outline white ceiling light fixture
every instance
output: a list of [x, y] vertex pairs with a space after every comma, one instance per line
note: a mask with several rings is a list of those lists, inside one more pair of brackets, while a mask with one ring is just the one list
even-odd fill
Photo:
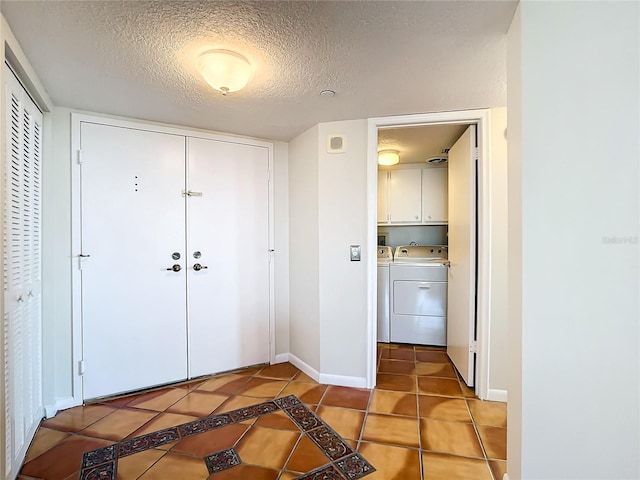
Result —
[[394, 165], [399, 163], [399, 151], [395, 150], [388, 149], [386, 150], [382, 150], [378, 152], [378, 165], [389, 166]]
[[238, 91], [245, 87], [252, 74], [252, 67], [246, 58], [235, 52], [228, 50], [221, 50], [217, 49], [207, 51], [201, 54], [196, 61], [196, 68], [210, 86], [219, 91], [224, 95], [228, 93]]

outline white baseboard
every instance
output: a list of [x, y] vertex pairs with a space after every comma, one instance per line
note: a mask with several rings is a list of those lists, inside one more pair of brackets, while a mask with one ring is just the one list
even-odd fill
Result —
[[52, 404], [44, 406], [44, 412], [47, 419], [54, 417], [59, 411], [70, 408], [80, 405], [73, 397], [66, 397], [68, 398], [58, 399]]
[[273, 364], [276, 364], [288, 362], [290, 358], [290, 354], [288, 353], [283, 353], [281, 354], [277, 354], [275, 355]]
[[507, 401], [507, 390], [495, 389], [488, 389], [487, 394], [487, 400], [494, 401], [502, 402], [506, 403]]
[[293, 354], [280, 354], [282, 355], [288, 355], [288, 361], [317, 382], [323, 384], [361, 388], [366, 388], [366, 378], [364, 377], [340, 376], [342, 375], [323, 374], [319, 372]]
[[288, 357], [288, 361], [306, 374], [318, 383], [323, 383], [320, 380], [320, 373], [316, 370], [293, 354], [289, 352]]
[[338, 375], [324, 374], [320, 374], [320, 382], [318, 383], [340, 386], [352, 387], [357, 388], [366, 388], [367, 384], [365, 377], [346, 376]]

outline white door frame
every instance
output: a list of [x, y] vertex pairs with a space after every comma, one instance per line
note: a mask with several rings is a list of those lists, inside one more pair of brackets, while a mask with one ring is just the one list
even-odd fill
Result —
[[72, 404], [65, 404], [64, 408], [81, 405], [83, 401], [81, 362], [83, 358], [82, 329], [82, 291], [79, 264], [79, 256], [82, 252], [81, 233], [81, 174], [80, 133], [81, 122], [86, 122], [161, 133], [229, 142], [263, 147], [267, 149], [269, 158], [268, 188], [269, 216], [269, 251], [264, 253], [269, 260], [269, 362], [275, 364], [275, 280], [274, 259], [271, 253], [275, 247], [274, 232], [274, 184], [273, 179], [274, 143], [257, 139], [189, 129], [181, 127], [150, 123], [135, 120], [77, 113], [71, 113], [71, 202], [72, 230], [71, 253], [72, 289], [72, 365], [73, 371], [72, 380], [73, 400]]
[[376, 317], [377, 293], [376, 282], [377, 262], [376, 255], [372, 253], [377, 245], [377, 171], [378, 129], [382, 127], [399, 127], [446, 124], [476, 124], [478, 143], [478, 244], [477, 291], [478, 297], [477, 320], [477, 349], [475, 382], [476, 394], [480, 399], [487, 399], [489, 381], [489, 342], [491, 303], [491, 273], [490, 269], [491, 251], [491, 216], [490, 142], [490, 110], [486, 109], [369, 118], [368, 121], [367, 196], [368, 214], [368, 243], [370, 253], [367, 257], [367, 300], [368, 304], [367, 341], [367, 388], [373, 388], [376, 383], [377, 322]]

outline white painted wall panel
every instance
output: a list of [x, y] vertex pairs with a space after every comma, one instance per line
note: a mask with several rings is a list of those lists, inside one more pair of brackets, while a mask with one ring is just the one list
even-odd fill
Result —
[[[367, 276], [367, 257], [376, 250], [366, 243], [367, 186], [366, 182], [367, 146], [367, 120], [355, 120], [319, 124], [319, 260], [319, 286], [321, 374], [366, 378]], [[327, 135], [345, 134], [347, 148], [344, 153], [330, 154], [325, 149]], [[350, 244], [361, 244], [362, 260], [358, 262], [350, 262], [349, 249]]]
[[639, 249], [639, 206], [640, 56], [640, 5], [636, 2], [522, 2], [520, 16], [513, 25], [510, 43], [517, 55], [510, 61], [509, 112], [520, 113], [520, 122], [510, 122], [510, 132], [516, 131], [514, 145], [521, 145], [510, 159], [514, 164], [509, 186], [515, 200], [509, 220], [522, 221], [522, 254], [515, 229], [509, 245], [514, 286], [521, 281], [522, 305], [519, 309], [517, 291], [513, 297], [514, 346], [521, 342], [521, 361], [522, 403], [510, 404], [509, 433], [518, 439], [509, 441], [509, 470], [511, 479], [636, 479], [640, 477], [640, 402]]
[[319, 260], [319, 227], [318, 126], [314, 126], [289, 143], [289, 168], [290, 278], [290, 352], [315, 370], [320, 372]]

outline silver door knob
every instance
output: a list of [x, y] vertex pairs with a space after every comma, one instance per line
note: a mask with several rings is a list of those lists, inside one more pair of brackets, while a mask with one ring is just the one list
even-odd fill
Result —
[[208, 267], [209, 266], [204, 266], [198, 263], [197, 263], [193, 265], [193, 269], [196, 271], [199, 271], [203, 269], [207, 269]]
[[168, 271], [179, 272], [181, 270], [181, 266], [178, 264], [174, 264], [173, 266], [166, 269]]

